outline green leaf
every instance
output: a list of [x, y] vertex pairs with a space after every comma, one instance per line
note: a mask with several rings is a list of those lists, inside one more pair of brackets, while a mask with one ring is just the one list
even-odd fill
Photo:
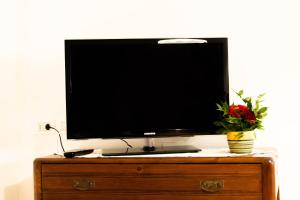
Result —
[[266, 112], [268, 108], [267, 107], [263, 107], [259, 109], [260, 110], [257, 112], [261, 114]]
[[257, 98], [257, 99], [261, 100], [259, 99], [263, 99], [261, 98], [263, 97], [267, 94], [265, 93], [261, 93], [263, 94], [259, 94]]
[[251, 97], [247, 97], [242, 100], [246, 103], [251, 102]]
[[216, 106], [217, 104], [218, 109], [216, 109], [222, 111], [223, 110], [222, 106], [217, 103]]
[[244, 91], [243, 90], [239, 90], [241, 91], [237, 92], [237, 95], [241, 97], [242, 95], [243, 97]]
[[255, 102], [255, 106], [254, 110], [253, 110], [255, 114], [257, 114], [259, 110], [260, 104], [261, 101], [257, 100]]

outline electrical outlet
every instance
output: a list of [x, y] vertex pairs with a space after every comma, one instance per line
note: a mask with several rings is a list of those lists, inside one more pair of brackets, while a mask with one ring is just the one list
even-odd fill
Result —
[[45, 132], [49, 130], [46, 130], [45, 126], [47, 125], [45, 124], [51, 124], [47, 122], [39, 122], [38, 125], [38, 131], [41, 132]]
[[41, 133], [47, 133], [45, 132], [50, 131], [52, 130], [47, 130], [46, 128], [46, 124], [48, 124], [52, 127], [59, 131], [59, 132], [67, 130], [66, 129], [65, 121], [57, 122], [58, 121], [53, 121], [49, 122], [49, 121], [47, 122], [38, 122], [38, 132]]

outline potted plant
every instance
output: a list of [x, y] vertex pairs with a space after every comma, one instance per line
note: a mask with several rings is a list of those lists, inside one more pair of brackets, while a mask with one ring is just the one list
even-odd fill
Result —
[[250, 153], [252, 152], [254, 140], [256, 137], [254, 130], [259, 129], [263, 129], [263, 120], [267, 113], [267, 107], [262, 107], [261, 104], [264, 94], [258, 95], [256, 99], [249, 97], [243, 97], [244, 93], [242, 89], [238, 92], [235, 92], [239, 97], [242, 100], [243, 104], [234, 104], [229, 105], [228, 102], [223, 102], [220, 104], [217, 103], [217, 110], [220, 111], [220, 120], [213, 123], [220, 128], [221, 133], [227, 133], [227, 137], [229, 148], [231, 153]]

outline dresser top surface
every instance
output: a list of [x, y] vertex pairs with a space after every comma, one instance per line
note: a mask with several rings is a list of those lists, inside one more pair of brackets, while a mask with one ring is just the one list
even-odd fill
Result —
[[91, 154], [83, 157], [69, 158], [65, 158], [60, 155], [52, 155], [35, 159], [35, 162], [44, 163], [256, 163], [269, 162], [277, 158], [277, 153], [276, 149], [272, 148], [257, 148], [250, 154], [232, 154], [227, 151], [229, 150], [225, 148], [223, 149], [220, 148], [216, 149], [204, 149], [197, 153], [168, 154], [150, 155], [126, 156], [101, 156], [101, 154]]

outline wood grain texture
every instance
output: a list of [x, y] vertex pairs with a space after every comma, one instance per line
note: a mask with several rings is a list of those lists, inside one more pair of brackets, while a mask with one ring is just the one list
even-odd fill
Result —
[[244, 195], [240, 196], [236, 195], [228, 195], [224, 196], [218, 195], [203, 195], [201, 196], [189, 194], [140, 194], [130, 195], [126, 194], [104, 193], [90, 193], [82, 194], [54, 193], [46, 193], [43, 199], [46, 200], [70, 200], [68, 199], [77, 200], [262, 200], [262, 198], [259, 194], [259, 196], [251, 195], [252, 196]]
[[276, 199], [279, 200], [279, 194], [276, 192], [278, 192], [276, 180], [276, 176], [273, 174], [276, 174], [275, 166], [275, 162], [274, 159], [270, 158], [263, 163], [263, 183], [265, 187], [263, 188], [264, 190], [263, 192], [265, 200], [272, 200]]
[[189, 163], [184, 164], [180, 163], [179, 164], [175, 163], [155, 164], [157, 163], [133, 163], [125, 164], [127, 163], [119, 164], [120, 163], [112, 164], [108, 163], [104, 164], [78, 164], [72, 163], [74, 164], [44, 164], [42, 167], [43, 175], [47, 175], [55, 173], [88, 173], [105, 174], [109, 171], [110, 174], [122, 175], [123, 174], [167, 174], [172, 174], [176, 175], [181, 174], [213, 174], [217, 173], [222, 174], [256, 174], [261, 173], [261, 164], [252, 163], [250, 164], [220, 164], [200, 163], [202, 164], [194, 163]]
[[34, 181], [34, 198], [35, 200], [42, 199], [42, 174], [41, 169], [42, 165], [41, 164], [42, 160], [40, 159], [36, 159], [34, 162], [33, 167], [34, 167], [33, 171]]
[[[121, 157], [111, 158], [80, 158], [66, 159], [61, 157], [53, 156], [52, 157], [40, 158], [36, 159], [34, 164], [35, 184], [35, 200], [67, 200], [65, 199], [80, 200], [87, 199], [92, 200], [96, 199], [109, 200], [159, 200], [163, 199], [182, 200], [235, 200], [239, 199], [248, 200], [275, 200], [278, 198], [277, 191], [275, 163], [273, 157], [257, 157], [253, 156], [229, 157], [161, 157], [151, 158], [135, 157], [127, 158]], [[202, 190], [200, 186], [201, 182], [206, 180], [213, 181], [218, 180], [222, 180], [224, 184], [224, 188], [216, 192], [212, 193]], [[93, 186], [84, 191], [74, 188], [74, 181], [82, 181], [91, 180], [94, 184]]]

